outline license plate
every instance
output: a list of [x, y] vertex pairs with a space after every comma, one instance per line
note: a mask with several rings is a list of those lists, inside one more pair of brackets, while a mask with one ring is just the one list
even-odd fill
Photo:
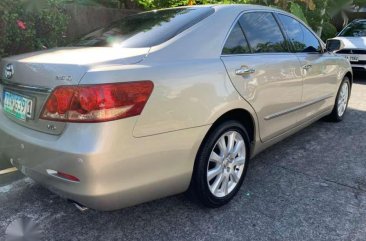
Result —
[[358, 62], [359, 60], [359, 56], [345, 56], [346, 59], [352, 62]]
[[24, 121], [28, 119], [32, 118], [33, 106], [33, 100], [24, 96], [13, 93], [14, 92], [4, 91], [3, 102], [3, 108], [5, 112], [15, 117], [16, 118]]

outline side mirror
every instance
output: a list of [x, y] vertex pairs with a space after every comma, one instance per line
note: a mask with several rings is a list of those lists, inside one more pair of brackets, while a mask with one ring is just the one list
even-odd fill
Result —
[[337, 39], [328, 39], [326, 42], [326, 50], [330, 52], [338, 51], [344, 48], [345, 46], [343, 42], [341, 40]]

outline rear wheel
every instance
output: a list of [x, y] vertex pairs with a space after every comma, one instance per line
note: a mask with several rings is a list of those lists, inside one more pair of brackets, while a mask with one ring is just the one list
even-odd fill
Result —
[[336, 99], [334, 107], [332, 113], [328, 116], [328, 120], [335, 122], [339, 122], [342, 121], [347, 109], [349, 97], [350, 95], [350, 81], [348, 77], [344, 77], [344, 78], [339, 88]]
[[211, 207], [218, 207], [227, 203], [233, 198], [240, 188], [245, 177], [248, 163], [249, 153], [249, 139], [245, 127], [236, 121], [227, 121], [222, 123], [212, 130], [202, 144], [196, 159], [195, 167], [190, 187], [190, 192], [197, 199], [206, 206]]

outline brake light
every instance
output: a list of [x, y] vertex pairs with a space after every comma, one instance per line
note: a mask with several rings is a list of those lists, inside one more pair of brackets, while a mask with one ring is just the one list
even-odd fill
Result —
[[68, 86], [60, 86], [54, 89], [43, 108], [40, 118], [53, 121], [76, 122], [102, 122], [120, 119], [140, 115], [151, 94], [154, 84], [150, 81], [138, 81], [136, 82], [117, 83], [107, 84], [90, 85]]

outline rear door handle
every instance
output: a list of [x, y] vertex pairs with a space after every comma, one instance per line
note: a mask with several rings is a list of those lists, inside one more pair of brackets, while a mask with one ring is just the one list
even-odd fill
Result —
[[308, 64], [309, 65], [305, 65], [304, 64], [303, 69], [308, 70], [312, 68], [312, 65]]
[[243, 66], [239, 69], [236, 69], [235, 72], [236, 75], [241, 75], [241, 76], [255, 73], [255, 69], [254, 68], [250, 68]]

